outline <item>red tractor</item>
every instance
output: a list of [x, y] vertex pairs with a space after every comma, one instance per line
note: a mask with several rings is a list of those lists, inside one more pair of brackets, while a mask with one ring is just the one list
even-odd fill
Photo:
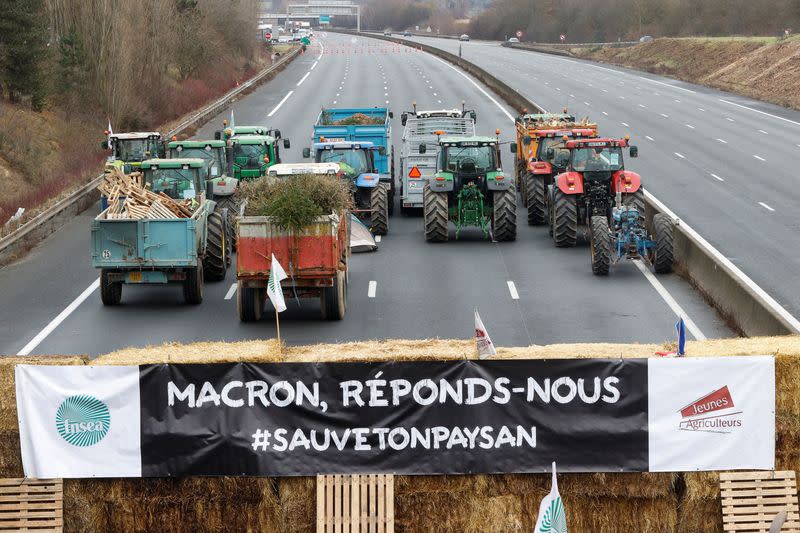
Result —
[[569, 158], [569, 152], [564, 145], [570, 139], [588, 138], [597, 136], [596, 125], [591, 125], [595, 127], [587, 127], [563, 129], [552, 129], [538, 130], [534, 133], [538, 139], [536, 151], [534, 155], [527, 164], [527, 168], [525, 193], [526, 197], [524, 202], [527, 207], [527, 217], [529, 225], [541, 225], [546, 223], [548, 211], [547, 202], [547, 192], [549, 187], [553, 182], [554, 176], [564, 171]]
[[[548, 190], [548, 215], [551, 233], [557, 247], [570, 247], [576, 244], [579, 226], [591, 227], [592, 217], [602, 217], [611, 225], [616, 195], [620, 193], [622, 204], [638, 211], [643, 226], [645, 209], [644, 195], [639, 174], [624, 169], [623, 148], [629, 147], [630, 157], [638, 157], [638, 148], [629, 144], [628, 136], [622, 139], [600, 138], [588, 138], [568, 140], [562, 144], [569, 154], [565, 171], [557, 175]], [[556, 150], [550, 147], [546, 155], [554, 157]]]

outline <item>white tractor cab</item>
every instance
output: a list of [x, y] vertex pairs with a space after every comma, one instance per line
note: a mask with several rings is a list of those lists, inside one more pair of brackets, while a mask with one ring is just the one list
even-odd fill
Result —
[[127, 173], [138, 167], [145, 160], [164, 156], [164, 148], [160, 132], [139, 132], [117, 133], [106, 131], [107, 139], [101, 143], [102, 148], [112, 152], [107, 160], [107, 165], [119, 167]]

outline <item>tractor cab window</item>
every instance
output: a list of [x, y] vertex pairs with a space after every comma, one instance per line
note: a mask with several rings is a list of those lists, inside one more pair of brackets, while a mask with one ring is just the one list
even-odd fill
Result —
[[363, 173], [367, 173], [371, 172], [367, 158], [367, 153], [363, 150], [347, 149], [320, 150], [320, 160], [317, 162], [328, 163], [338, 163], [342, 171], [349, 176], [356, 176]]
[[445, 148], [445, 170], [451, 172], [458, 172], [470, 174], [487, 172], [497, 168], [496, 159], [496, 146], [492, 145], [485, 146], [453, 146]]
[[[545, 137], [540, 139], [536, 157], [540, 161], [546, 161], [552, 163], [559, 159], [559, 155], [568, 154], [568, 152], [563, 145], [563, 140], [559, 137]], [[547, 152], [549, 148], [554, 148], [554, 154], [553, 158], [547, 158]], [[558, 145], [562, 145], [560, 150]]]
[[115, 158], [127, 162], [139, 162], [158, 155], [152, 141], [145, 139], [123, 140], [118, 139], [114, 141], [115, 153]]
[[259, 169], [264, 162], [263, 159], [266, 152], [263, 145], [244, 145], [236, 143], [233, 148], [233, 154], [235, 163], [243, 168], [252, 169]]
[[199, 192], [196, 188], [197, 169], [148, 169], [145, 173], [145, 182], [149, 189], [156, 193], [163, 192], [174, 199], [187, 199], [194, 198]]
[[188, 148], [182, 147], [182, 149], [172, 148], [170, 151], [170, 158], [197, 158], [211, 162], [210, 173], [212, 178], [216, 178], [223, 174], [225, 167], [225, 163], [223, 160], [223, 152], [222, 148], [214, 148], [207, 150], [204, 148]]
[[572, 155], [572, 166], [573, 170], [581, 172], [604, 171], [616, 171], [621, 169], [623, 164], [622, 151], [620, 147], [587, 147], [574, 149]]

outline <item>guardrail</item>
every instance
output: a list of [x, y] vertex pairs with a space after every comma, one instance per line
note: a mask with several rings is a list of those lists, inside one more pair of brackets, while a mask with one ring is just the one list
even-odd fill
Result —
[[[655, 213], [665, 213], [675, 222], [674, 245], [677, 270], [685, 276], [732, 326], [746, 336], [800, 334], [800, 321], [708, 242], [696, 231], [650, 193], [645, 191], [648, 225]], [[446, 60], [473, 75], [519, 112], [526, 109], [532, 112], [546, 111], [483, 69], [453, 54], [431, 46], [400, 38], [369, 34], [369, 37], [385, 40], [417, 48]], [[343, 33], [357, 34], [357, 32], [339, 31]]]
[[[16, 230], [0, 239], [0, 267], [18, 258], [37, 243], [51, 234], [63, 225], [64, 221], [82, 212], [96, 202], [99, 197], [97, 189], [103, 175], [101, 174], [90, 182], [80, 187], [61, 200], [18, 227]], [[204, 122], [227, 107], [236, 97], [256, 86], [270, 75], [282, 69], [300, 53], [301, 48], [297, 47], [288, 53], [283, 55], [278, 61], [213, 102], [192, 113], [163, 135], [168, 139], [196, 124]]]

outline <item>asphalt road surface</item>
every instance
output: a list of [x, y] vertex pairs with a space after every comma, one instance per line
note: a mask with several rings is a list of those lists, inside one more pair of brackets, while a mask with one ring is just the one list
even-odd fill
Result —
[[557, 56], [503, 47], [498, 42], [476, 41], [469, 42], [432, 38], [413, 39], [457, 54], [460, 46], [463, 57], [494, 75], [542, 107], [555, 110], [567, 106], [573, 113], [596, 120], [603, 135], [630, 135], [640, 149], [640, 158], [636, 163], [648, 191], [655, 195], [796, 317], [800, 316], [800, 236], [800, 220], [795, 212], [800, 201], [797, 173], [800, 162], [800, 112], [716, 90], [633, 70]]
[[[403, 217], [397, 208], [378, 252], [352, 256], [348, 315], [340, 322], [322, 321], [317, 301], [287, 299], [289, 309], [280, 316], [283, 339], [291, 344], [396, 338], [470, 338], [473, 334], [473, 308], [477, 306], [496, 345], [513, 346], [559, 342], [659, 342], [673, 339], [677, 313], [690, 319], [689, 337], [717, 337], [734, 335], [696, 291], [677, 275], [647, 276], [632, 262], [619, 263], [606, 279], [592, 276], [587, 246], [556, 250], [545, 228], [527, 226], [520, 204], [517, 242], [492, 244], [477, 230], [464, 231], [460, 240], [439, 244], [425, 243], [421, 217]], [[127, 346], [208, 340], [237, 340], [275, 337], [275, 325], [269, 304], [264, 320], [255, 324], [240, 324], [236, 311], [235, 272], [230, 269], [226, 281], [207, 284], [203, 305], [184, 306], [179, 287], [124, 287], [122, 305], [108, 309], [101, 304], [97, 284], [98, 272], [91, 267], [89, 249], [90, 221], [99, 211], [93, 208], [72, 220], [17, 263], [0, 270], [0, 353], [67, 354], [99, 354]], [[274, 79], [232, 105], [237, 124], [263, 124], [280, 129], [293, 146], [281, 154], [284, 162], [300, 161], [302, 148], [310, 143], [312, 125], [322, 106], [386, 106], [394, 110], [393, 139], [397, 155], [403, 134], [398, 115], [416, 100], [419, 108], [459, 107], [463, 99], [478, 112], [478, 133], [491, 134], [500, 127], [502, 140], [510, 141], [513, 135], [512, 112], [500, 99], [445, 62], [409, 48], [367, 38], [322, 33], [315, 44]], [[196, 132], [196, 138], [210, 138], [230, 114], [228, 110]], [[641, 159], [632, 161], [632, 168], [641, 172], [652, 152], [643, 146]], [[513, 157], [504, 145], [503, 164], [512, 172]]]

